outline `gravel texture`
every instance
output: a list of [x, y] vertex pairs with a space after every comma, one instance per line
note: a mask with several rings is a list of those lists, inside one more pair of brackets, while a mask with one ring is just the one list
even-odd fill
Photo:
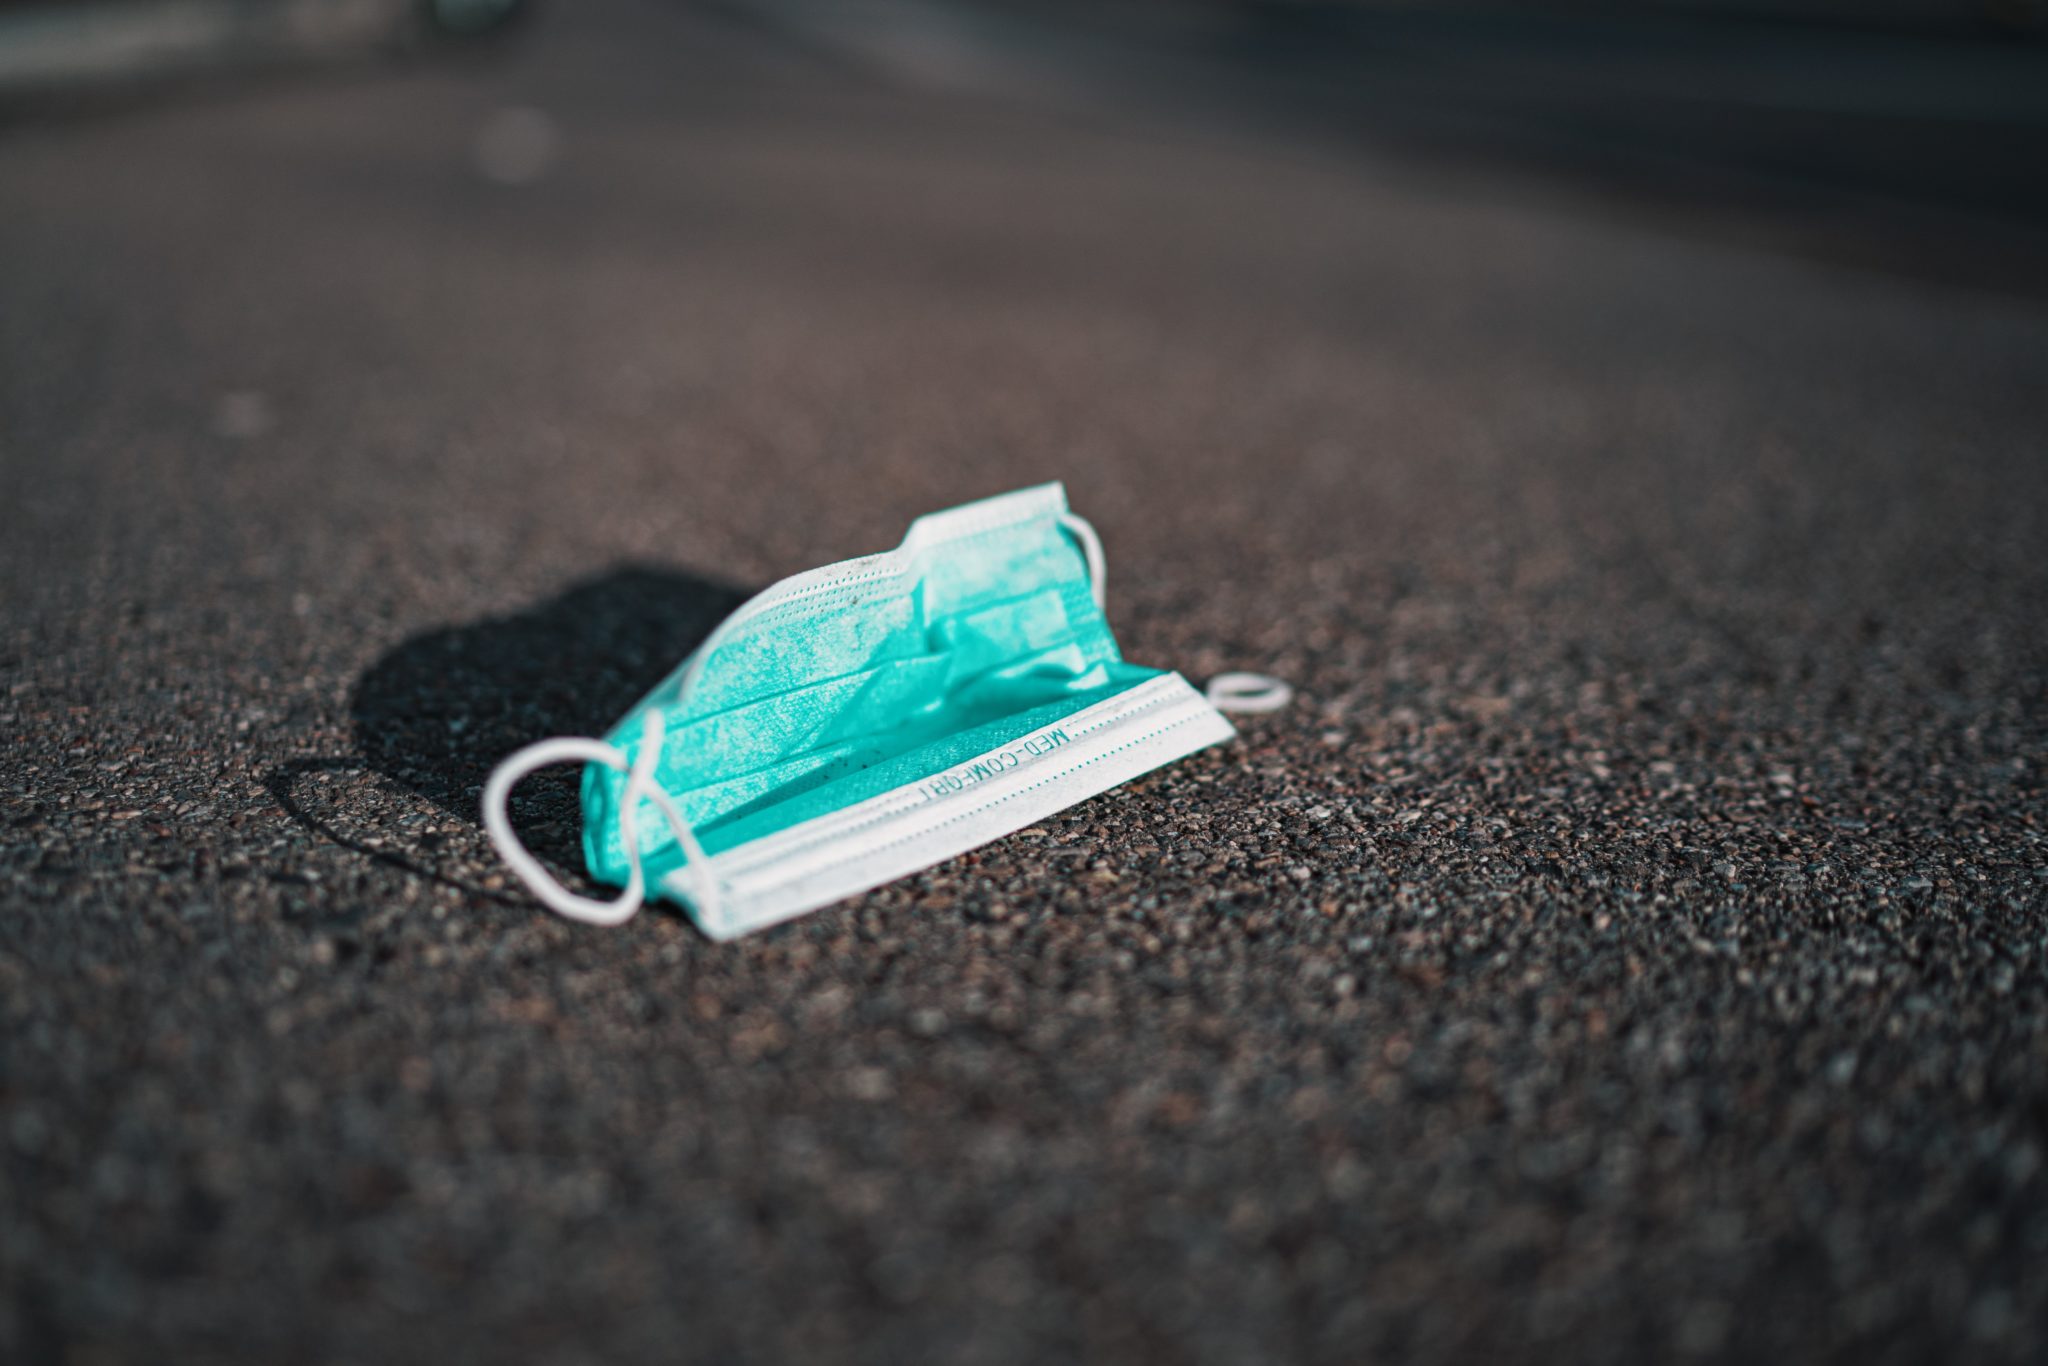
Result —
[[[2039, 1360], [2048, 1349], [2048, 536], [2048, 303], [1826, 265], [1806, 253], [1676, 235], [1522, 185], [1145, 121], [1094, 122], [884, 81], [751, 28], [657, 7], [562, 5], [493, 59], [349, 73], [0, 133], [0, 1357], [12, 1362], [1165, 1361]], [[917, 513], [1056, 476], [1107, 541], [1111, 614], [1130, 657], [1190, 674], [1256, 668], [1292, 679], [1301, 700], [1218, 747], [925, 874], [728, 947], [663, 911], [608, 932], [558, 923], [507, 884], [474, 815], [488, 766], [526, 739], [601, 729], [745, 593], [786, 573], [891, 545]], [[518, 815], [544, 854], [573, 854], [572, 775], [523, 788]], [[478, 170], [480, 129], [529, 135], [515, 177]]]

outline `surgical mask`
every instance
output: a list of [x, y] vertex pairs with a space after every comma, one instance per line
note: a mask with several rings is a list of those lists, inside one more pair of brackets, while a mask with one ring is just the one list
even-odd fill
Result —
[[[1055, 482], [919, 518], [898, 549], [788, 578], [744, 604], [601, 740], [558, 737], [508, 757], [485, 785], [485, 828], [510, 866], [553, 911], [584, 923], [619, 924], [636, 914], [649, 891], [682, 905], [710, 938], [725, 941], [900, 878], [1013, 832], [1148, 771], [1235, 735], [1218, 706], [1268, 711], [1286, 703], [1286, 686], [1257, 675], [1222, 675], [1204, 696], [1179, 675], [1124, 661], [1103, 613], [1104, 558], [1094, 529], [1068, 510], [1064, 489]], [[509, 822], [509, 795], [519, 779], [547, 764], [582, 761], [583, 854], [592, 878], [624, 889], [614, 901], [589, 899], [564, 889], [520, 843]]]

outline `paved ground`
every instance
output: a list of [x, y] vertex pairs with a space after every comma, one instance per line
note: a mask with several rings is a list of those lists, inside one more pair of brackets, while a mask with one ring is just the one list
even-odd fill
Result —
[[[1246, 132], [1061, 113], [892, 82], [765, 28], [621, 2], [559, 12], [499, 59], [347, 73], [0, 132], [0, 1358], [12, 1361], [688, 1361], [2037, 1360], [2048, 1347], [2048, 535], [2048, 303], [1777, 251], [1763, 222], [1740, 243], [1679, 234], [1569, 194]], [[473, 815], [487, 766], [523, 739], [600, 728], [745, 591], [793, 570], [891, 544], [920, 511], [1059, 476], [1108, 542], [1111, 610], [1130, 656], [1199, 676], [1245, 666], [1293, 678], [1302, 701], [1216, 749], [931, 873], [730, 947], [657, 913], [611, 933], [567, 927], [506, 888]], [[573, 847], [567, 774], [521, 804], [544, 851]]]

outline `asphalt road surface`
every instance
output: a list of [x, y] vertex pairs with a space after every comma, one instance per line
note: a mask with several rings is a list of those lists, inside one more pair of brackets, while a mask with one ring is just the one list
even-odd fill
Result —
[[[1799, 232], [1696, 233], [1562, 186], [1252, 129], [1045, 106], [898, 74], [730, 13], [596, 0], [557, 7], [501, 53], [197, 91], [0, 129], [0, 1359], [51, 1362], [2038, 1361], [2048, 1349], [2048, 298], [1826, 258]], [[504, 877], [475, 816], [488, 766], [527, 739], [600, 730], [744, 594], [786, 573], [892, 545], [918, 513], [1056, 476], [1106, 539], [1111, 614], [1130, 657], [1194, 676], [1247, 667], [1292, 679], [1300, 700], [1213, 749], [918, 877], [726, 947], [666, 910], [604, 932], [552, 920]], [[573, 775], [525, 787], [517, 813], [549, 857], [574, 857]]]

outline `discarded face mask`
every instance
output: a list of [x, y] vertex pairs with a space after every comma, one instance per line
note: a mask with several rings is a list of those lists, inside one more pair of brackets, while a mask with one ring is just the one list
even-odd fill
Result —
[[[636, 914], [648, 890], [682, 904], [707, 936], [722, 941], [811, 911], [973, 849], [1235, 733], [1218, 708], [1271, 711], [1287, 701], [1286, 685], [1255, 675], [1222, 675], [1206, 698], [1179, 675], [1123, 661], [1103, 612], [1103, 556], [1094, 530], [1067, 509], [1064, 488], [1055, 482], [919, 518], [898, 549], [787, 578], [743, 605], [603, 739], [548, 739], [508, 757], [491, 776], [483, 796], [486, 830], [510, 866], [548, 907], [574, 920], [617, 925]], [[610, 903], [569, 893], [523, 847], [509, 824], [510, 790], [537, 767], [582, 760], [583, 851], [592, 877], [625, 890]]]

